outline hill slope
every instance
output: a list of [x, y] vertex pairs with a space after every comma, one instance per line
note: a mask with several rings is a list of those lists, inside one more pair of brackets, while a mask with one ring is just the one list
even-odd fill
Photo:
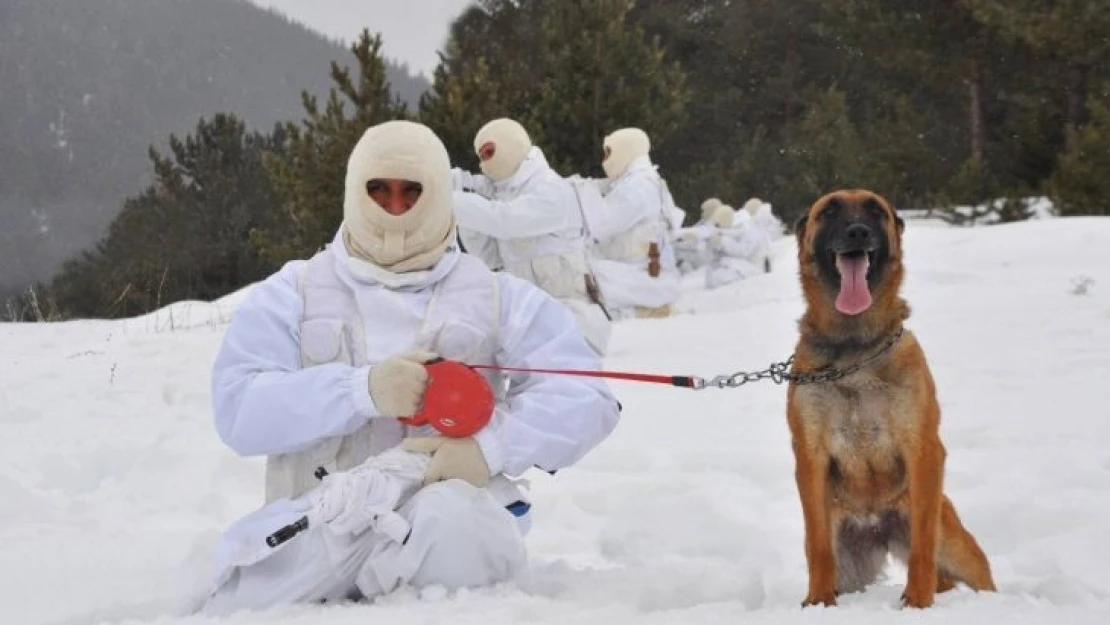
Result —
[[[98, 239], [104, 226], [116, 215], [124, 199], [148, 184], [148, 145], [164, 145], [169, 133], [183, 134], [195, 128], [198, 118], [218, 112], [234, 112], [254, 127], [266, 131], [277, 121], [302, 119], [301, 90], [324, 95], [330, 86], [329, 62], [346, 62], [351, 54], [344, 48], [278, 14], [241, 0], [6, 0], [0, 4], [0, 156], [0, 294], [31, 279], [46, 279], [60, 261]], [[414, 103], [427, 84], [396, 65], [390, 71], [395, 91]]]

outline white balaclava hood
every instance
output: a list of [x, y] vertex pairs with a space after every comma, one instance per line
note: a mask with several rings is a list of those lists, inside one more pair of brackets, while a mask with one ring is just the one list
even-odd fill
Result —
[[485, 143], [493, 143], [495, 148], [494, 156], [488, 160], [480, 162], [480, 167], [484, 174], [495, 182], [503, 181], [514, 175], [528, 154], [533, 144], [526, 130], [516, 121], [506, 118], [499, 118], [486, 123], [477, 133], [474, 140], [474, 150], [477, 155]]
[[[427, 126], [408, 121], [390, 121], [368, 128], [353, 150], [348, 161], [345, 183], [343, 241], [350, 255], [394, 273], [402, 273], [429, 269], [437, 263], [455, 239], [455, 221], [452, 199], [452, 181], [449, 156], [442, 142]], [[391, 215], [371, 198], [366, 185], [372, 179], [397, 179], [417, 182], [422, 185], [421, 195], [411, 209], [400, 215]]]
[[722, 206], [723, 202], [719, 199], [714, 197], [706, 200], [700, 205], [701, 213], [701, 221], [707, 221], [711, 217], [718, 207]]
[[759, 198], [753, 197], [746, 202], [742, 208], [744, 210], [753, 217], [759, 213], [763, 206], [763, 202]]
[[646, 133], [638, 128], [625, 128], [613, 132], [604, 139], [603, 146], [608, 154], [604, 159], [602, 164], [608, 178], [615, 179], [623, 175], [634, 160], [640, 157], [648, 156], [650, 151], [650, 141]]
[[729, 205], [721, 204], [712, 215], [712, 222], [716, 227], [724, 229], [731, 228], [733, 224], [736, 215], [736, 211]]

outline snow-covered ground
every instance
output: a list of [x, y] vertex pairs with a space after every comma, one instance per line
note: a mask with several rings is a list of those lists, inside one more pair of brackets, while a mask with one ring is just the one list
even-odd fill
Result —
[[[897, 610], [905, 570], [891, 566], [888, 581], [862, 594], [843, 597], [839, 608], [800, 610], [806, 583], [801, 520], [784, 412], [785, 389], [768, 383], [731, 390], [696, 391], [614, 382], [626, 412], [615, 434], [574, 470], [532, 476], [536, 501], [529, 572], [511, 585], [455, 593], [403, 590], [373, 605], [306, 607], [238, 615], [225, 622], [289, 624], [446, 623], [853, 623], [1110, 623], [1110, 219], [1048, 219], [986, 228], [941, 228], [912, 225], [907, 233], [908, 297], [915, 313], [908, 323], [923, 343], [939, 387], [948, 460], [947, 492], [991, 559], [1000, 593], [977, 595], [963, 588], [939, 597], [936, 607], [924, 612]], [[242, 292], [216, 304], [179, 304], [148, 317], [116, 322], [77, 322], [53, 325], [0, 325], [0, 623], [207, 623], [175, 614], [186, 559], [230, 522], [259, 504], [263, 464], [239, 458], [221, 446], [210, 422], [208, 372], [228, 317]], [[792, 239], [777, 242], [775, 272], [709, 293], [690, 280], [677, 318], [623, 322], [615, 332], [610, 369], [706, 375], [761, 367], [789, 356], [801, 307]]]

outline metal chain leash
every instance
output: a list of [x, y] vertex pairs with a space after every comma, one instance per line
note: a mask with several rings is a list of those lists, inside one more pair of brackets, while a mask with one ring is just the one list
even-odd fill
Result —
[[691, 387], [695, 390], [703, 390], [707, 388], [735, 388], [750, 383], [768, 379], [777, 384], [788, 382], [796, 384], [816, 384], [830, 382], [844, 377], [856, 372], [887, 354], [902, 337], [905, 330], [900, 327], [884, 344], [877, 352], [859, 362], [842, 369], [829, 368], [807, 373], [791, 373], [790, 368], [794, 360], [793, 355], [784, 362], [773, 363], [765, 369], [753, 372], [740, 371], [732, 374], [716, 376], [710, 379], [694, 378]]

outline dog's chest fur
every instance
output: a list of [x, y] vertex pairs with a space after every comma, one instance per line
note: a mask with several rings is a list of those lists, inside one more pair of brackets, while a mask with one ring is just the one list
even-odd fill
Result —
[[859, 512], [868, 512], [884, 507], [905, 490], [905, 463], [897, 443], [904, 431], [911, 428], [912, 421], [905, 390], [880, 379], [872, 373], [861, 372], [835, 382], [798, 388], [799, 398], [806, 408], [801, 414], [807, 441], [812, 446], [823, 447], [830, 457], [829, 483], [835, 497], [841, 505]]

